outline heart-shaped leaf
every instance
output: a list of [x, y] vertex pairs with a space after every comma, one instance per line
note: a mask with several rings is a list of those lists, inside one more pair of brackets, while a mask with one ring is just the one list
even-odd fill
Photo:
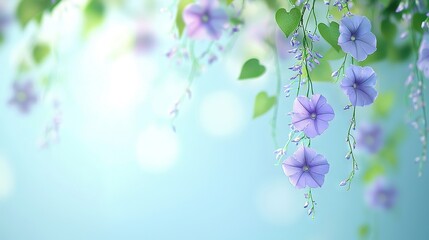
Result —
[[85, 35], [89, 34], [92, 30], [99, 26], [103, 21], [106, 12], [106, 8], [105, 3], [101, 0], [90, 0], [84, 10], [85, 20], [84, 31], [84, 35]]
[[278, 9], [275, 15], [275, 18], [278, 25], [283, 32], [286, 36], [287, 37], [289, 37], [297, 28], [301, 19], [301, 12], [298, 8], [293, 8], [288, 12], [283, 8], [279, 9]]
[[241, 70], [240, 77], [239, 75], [239, 80], [244, 80], [254, 78], [256, 78], [264, 74], [266, 70], [265, 66], [261, 65], [258, 59], [254, 58], [247, 60], [244, 64]]
[[18, 5], [16, 9], [16, 15], [19, 22], [22, 27], [25, 27], [30, 21], [35, 20], [36, 20], [39, 24], [41, 20], [44, 12], [47, 11], [52, 11], [61, 1], [62, 0], [57, 1], [45, 0], [21, 0]]
[[49, 54], [50, 52], [50, 46], [45, 43], [39, 43], [35, 45], [33, 49], [33, 57], [34, 61], [38, 64], [42, 63]]
[[258, 93], [255, 99], [254, 108], [253, 118], [256, 118], [264, 114], [270, 110], [276, 103], [277, 105], [277, 100], [275, 96], [270, 97], [266, 92], [262, 91], [263, 92]]
[[193, 2], [192, 0], [180, 0], [178, 6], [176, 14], [176, 26], [178, 30], [179, 37], [181, 37], [183, 33], [185, 27], [185, 23], [182, 16], [184, 10], [187, 6]]
[[331, 22], [328, 28], [327, 24], [321, 23], [318, 25], [318, 29], [321, 35], [336, 51], [340, 51], [341, 47], [338, 44], [338, 39], [340, 35], [339, 28], [339, 24], [335, 22]]

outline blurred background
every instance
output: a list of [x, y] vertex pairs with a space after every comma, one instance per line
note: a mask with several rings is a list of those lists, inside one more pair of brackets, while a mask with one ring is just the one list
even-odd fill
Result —
[[[275, 55], [266, 38], [275, 39], [276, 29], [272, 8], [263, 1], [249, 1], [240, 17], [246, 21], [235, 35], [228, 33], [217, 43], [206, 41], [195, 42], [197, 53], [212, 48], [207, 58], [199, 61], [200, 70], [190, 86], [188, 80], [191, 64], [183, 50], [189, 40], [179, 39], [175, 33], [176, 1], [124, 0], [64, 0], [60, 2], [39, 0], [0, 0], [0, 240], [36, 239], [319, 239], [427, 239], [429, 230], [425, 225], [429, 209], [427, 205], [429, 176], [426, 165], [420, 178], [415, 160], [422, 150], [418, 133], [408, 124], [410, 116], [407, 90], [403, 85], [409, 74], [409, 56], [398, 57], [402, 61], [392, 61], [385, 57], [370, 64], [377, 73], [379, 103], [358, 111], [358, 124], [378, 127], [380, 147], [370, 152], [358, 147], [359, 171], [349, 191], [338, 185], [349, 173], [352, 164], [344, 157], [347, 152], [345, 138], [351, 112], [342, 110], [348, 101], [336, 83], [316, 83], [315, 87], [329, 99], [337, 115], [325, 134], [312, 142], [312, 148], [323, 152], [331, 167], [323, 188], [313, 190], [317, 202], [316, 217], [312, 219], [303, 207], [305, 191], [295, 189], [276, 162], [274, 152], [277, 146], [272, 137], [272, 111], [253, 120], [254, 97], [262, 89], [273, 95], [276, 90], [274, 62]], [[387, 209], [376, 209], [365, 200], [368, 188], [381, 177], [389, 181], [396, 193], [394, 206]], [[279, 98], [278, 120], [276, 129], [277, 141], [284, 143], [288, 138], [292, 98], [287, 98], [282, 94]], [[258, 79], [247, 81], [237, 81], [242, 64], [250, 57], [258, 57], [267, 68], [267, 73]], [[287, 54], [280, 61], [282, 80], [285, 84], [292, 75], [288, 69], [294, 62]], [[16, 93], [21, 85], [35, 97], [25, 105], [14, 104], [12, 100], [23, 97]], [[391, 46], [384, 50], [390, 56], [399, 49]], [[334, 56], [333, 65], [339, 65]]]

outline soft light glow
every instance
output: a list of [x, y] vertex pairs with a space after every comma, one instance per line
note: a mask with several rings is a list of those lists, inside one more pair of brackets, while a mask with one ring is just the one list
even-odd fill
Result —
[[143, 170], [145, 171], [157, 173], [164, 172], [169, 170], [173, 167], [176, 162], [178, 155], [179, 148], [177, 138], [175, 134], [171, 129], [166, 126], [160, 126], [152, 125], [143, 131], [140, 136], [137, 143], [137, 154], [139, 163]]
[[217, 136], [224, 136], [231, 135], [237, 132], [242, 129], [245, 123], [245, 117], [244, 108], [243, 104], [240, 99], [231, 93], [225, 91], [221, 91], [212, 94], [205, 98], [202, 103], [200, 107], [200, 121], [203, 127], [209, 134]]
[[0, 200], [8, 198], [11, 194], [13, 190], [14, 186], [14, 178], [12, 170], [9, 164], [4, 158], [0, 156]]
[[287, 180], [283, 179], [267, 183], [266, 185], [260, 188], [256, 199], [257, 205], [262, 218], [268, 222], [275, 225], [289, 225], [299, 220], [300, 217], [305, 216], [307, 210], [296, 206], [303, 206], [305, 201], [304, 195], [298, 192], [291, 186]]

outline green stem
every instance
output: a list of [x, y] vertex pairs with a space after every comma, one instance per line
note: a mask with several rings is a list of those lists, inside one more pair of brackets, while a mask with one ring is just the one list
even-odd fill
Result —
[[277, 124], [279, 108], [279, 101], [281, 94], [281, 72], [279, 58], [277, 49], [277, 45], [275, 45], [274, 49], [273, 47], [276, 72], [276, 102], [274, 106], [273, 116], [272, 117], [271, 123], [272, 131], [272, 138], [276, 147], [277, 148], [278, 148], [277, 133]]
[[[358, 168], [358, 167], [357, 161], [354, 154], [354, 147], [356, 143], [356, 141], [354, 137], [351, 132], [356, 126], [356, 106], [354, 106], [353, 109], [353, 113], [348, 130], [347, 135], [346, 141], [347, 141], [349, 149], [349, 153], [348, 153], [352, 159], [352, 171], [351, 171], [349, 176], [346, 180], [346, 184], [347, 182], [348, 184], [347, 190], [349, 190], [351, 186], [351, 183], [355, 175], [355, 173]], [[353, 144], [352, 142], [353, 140]]]

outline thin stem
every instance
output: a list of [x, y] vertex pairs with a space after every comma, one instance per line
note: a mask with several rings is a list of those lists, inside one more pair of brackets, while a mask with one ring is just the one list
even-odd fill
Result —
[[277, 148], [278, 148], [277, 133], [277, 123], [279, 108], [279, 101], [281, 93], [281, 72], [279, 58], [277, 48], [277, 44], [273, 49], [274, 53], [274, 57], [276, 70], [276, 102], [274, 106], [274, 109], [272, 118], [271, 122], [272, 132], [272, 138], [276, 147]]
[[354, 153], [354, 149], [356, 142], [355, 138], [354, 137], [351, 132], [351, 131], [355, 129], [356, 125], [356, 106], [354, 106], [353, 109], [353, 114], [348, 129], [346, 141], [348, 143], [349, 151], [346, 158], [350, 158], [351, 156], [352, 162], [352, 171], [351, 171], [349, 176], [345, 181], [345, 183], [349, 183], [348, 184], [347, 190], [349, 190], [351, 186], [351, 183], [354, 177], [357, 170], [358, 170], [358, 166]]
[[194, 42], [191, 42], [190, 47], [190, 58], [192, 62], [191, 68], [190, 72], [188, 76], [188, 82], [187, 86], [185, 90], [179, 98], [174, 105], [173, 111], [172, 109], [170, 113], [173, 116], [171, 120], [171, 125], [174, 131], [175, 131], [175, 127], [174, 123], [177, 117], [179, 111], [179, 107], [183, 102], [186, 98], [190, 98], [190, 89], [195, 79], [195, 77], [199, 67], [198, 59], [195, 56], [194, 46]]
[[308, 193], [307, 197], [309, 202], [309, 204], [311, 204], [309, 211], [308, 209], [308, 214], [311, 215], [312, 215], [312, 219], [316, 218], [315, 217], [315, 210], [316, 202], [314, 200], [311, 188], [310, 187]]
[[[418, 68], [418, 54], [416, 54], [416, 56], [414, 66], [415, 75], [416, 75], [418, 83], [417, 82], [417, 87], [420, 92], [421, 109], [422, 113], [423, 129], [422, 129], [420, 134], [423, 139], [421, 140], [422, 144], [422, 149], [421, 158], [419, 162], [419, 166], [418, 175], [421, 176], [423, 172], [423, 166], [425, 162], [427, 157], [428, 141], [428, 121], [426, 109], [426, 105], [424, 92], [425, 88], [425, 84]], [[411, 34], [413, 47], [416, 52], [418, 52], [419, 46], [418, 48], [418, 43], [416, 37], [416, 33], [411, 27]]]

